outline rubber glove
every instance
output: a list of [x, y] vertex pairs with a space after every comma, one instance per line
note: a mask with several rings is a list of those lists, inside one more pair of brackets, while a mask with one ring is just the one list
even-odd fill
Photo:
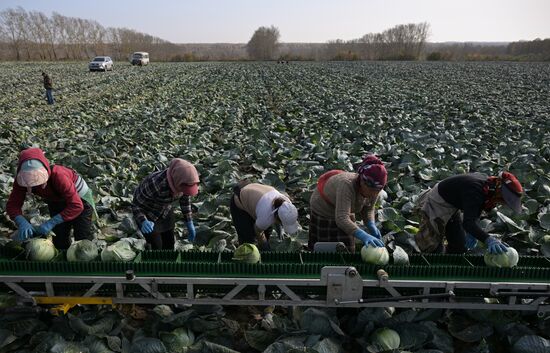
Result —
[[384, 243], [380, 240], [361, 229], [357, 229], [353, 234], [356, 238], [360, 239], [364, 244], [366, 246], [371, 245], [375, 247], [384, 247]]
[[186, 224], [188, 232], [188, 240], [191, 242], [193, 242], [195, 238], [196, 234], [196, 232], [194, 224], [192, 220], [190, 220], [186, 222]]
[[18, 226], [18, 233], [17, 240], [21, 241], [22, 242], [30, 238], [32, 238], [34, 231], [33, 227], [32, 226], [26, 219], [26, 218], [21, 215], [20, 215], [15, 218], [15, 222]]
[[381, 239], [381, 234], [380, 230], [376, 227], [375, 222], [372, 220], [368, 220], [366, 225], [369, 232], [371, 234], [378, 239]]
[[141, 228], [140, 229], [143, 234], [149, 234], [153, 232], [155, 224], [154, 222], [147, 220], [146, 220], [141, 224]]
[[39, 235], [45, 235], [49, 233], [53, 228], [59, 224], [63, 223], [64, 221], [61, 215], [57, 214], [49, 220], [43, 223], [36, 229], [36, 233]]
[[489, 236], [485, 242], [488, 248], [488, 251], [493, 254], [501, 254], [507, 252], [507, 246], [504, 244], [499, 240], [491, 236]]
[[466, 233], [465, 241], [465, 245], [467, 249], [472, 249], [476, 247], [477, 243], [477, 239], [470, 234], [468, 233]]

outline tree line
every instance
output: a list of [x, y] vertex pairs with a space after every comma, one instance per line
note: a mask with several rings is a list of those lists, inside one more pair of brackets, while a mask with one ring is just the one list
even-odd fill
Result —
[[380, 33], [368, 33], [359, 38], [347, 41], [339, 39], [329, 41], [325, 43], [280, 43], [280, 30], [274, 26], [259, 27], [246, 44], [175, 44], [157, 37], [126, 28], [106, 28], [96, 21], [64, 16], [55, 12], [50, 16], [38, 11], [27, 11], [20, 7], [12, 9], [6, 9], [0, 12], [0, 60], [32, 61], [37, 60], [49, 61], [60, 60], [86, 60], [97, 55], [108, 55], [117, 60], [127, 60], [133, 51], [148, 51], [153, 61], [199, 61], [224, 60], [408, 60], [550, 60], [550, 39], [495, 44], [463, 43], [429, 43], [430, 26], [427, 22], [396, 25]]
[[397, 25], [380, 33], [369, 33], [357, 39], [347, 41], [339, 40], [332, 40], [327, 43], [326, 54], [328, 58], [344, 60], [418, 60], [422, 58], [429, 33], [430, 26], [427, 22], [415, 23]]
[[[429, 32], [429, 23], [424, 23], [398, 25], [379, 33], [369, 33], [358, 39], [348, 41], [338, 40], [329, 41], [324, 47], [321, 59], [331, 60], [420, 60]], [[279, 50], [279, 43], [280, 31], [274, 26], [269, 27], [261, 27], [257, 29], [247, 44], [247, 51], [250, 58], [258, 60], [292, 59], [292, 53], [283, 53]]]
[[55, 12], [50, 16], [38, 11], [26, 11], [21, 7], [6, 9], [0, 12], [0, 42], [2, 42], [2, 54], [2, 60], [82, 60], [98, 55], [108, 55], [116, 59], [127, 59], [133, 51], [148, 51], [165, 59], [177, 49], [173, 44], [160, 38], [125, 28], [106, 28], [96, 21], [86, 19], [64, 16]]
[[246, 47], [249, 58], [257, 60], [400, 60], [427, 60], [431, 61], [442, 60], [478, 61], [483, 60], [550, 61], [550, 39], [536, 39], [532, 41], [522, 41], [506, 43], [429, 43], [430, 26], [427, 22], [396, 25], [380, 33], [369, 33], [357, 39], [346, 41], [338, 39], [329, 41], [323, 44], [313, 43], [278, 43], [279, 31], [276, 27], [260, 27], [253, 35]]
[[470, 61], [493, 60], [528, 61], [550, 61], [550, 39], [537, 39], [530, 41], [520, 41], [508, 43], [428, 43], [426, 50], [426, 60]]

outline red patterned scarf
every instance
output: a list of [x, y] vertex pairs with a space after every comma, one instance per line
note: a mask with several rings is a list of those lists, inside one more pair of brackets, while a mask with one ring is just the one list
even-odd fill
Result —
[[489, 211], [494, 208], [497, 204], [499, 199], [497, 191], [501, 188], [501, 178], [494, 176], [489, 176], [483, 188], [483, 191], [486, 197], [482, 210]]

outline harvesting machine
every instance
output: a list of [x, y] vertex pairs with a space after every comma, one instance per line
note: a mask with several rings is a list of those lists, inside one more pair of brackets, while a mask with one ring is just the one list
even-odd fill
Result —
[[388, 307], [517, 310], [536, 312], [541, 317], [550, 314], [550, 259], [537, 256], [521, 256], [517, 267], [511, 268], [486, 267], [482, 256], [472, 255], [410, 254], [410, 265], [374, 265], [363, 263], [359, 254], [332, 252], [304, 252], [298, 253], [264, 252], [260, 264], [239, 263], [232, 260], [232, 253], [159, 251], [143, 251], [131, 262], [67, 262], [63, 252], [50, 262], [25, 261], [22, 254], [4, 249], [0, 254], [0, 292], [15, 292], [20, 303], [73, 305], [80, 304], [196, 304], [352, 307]]

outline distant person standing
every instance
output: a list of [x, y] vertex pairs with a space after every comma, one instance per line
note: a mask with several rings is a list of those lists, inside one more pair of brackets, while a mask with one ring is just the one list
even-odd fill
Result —
[[49, 105], [53, 105], [54, 103], [52, 92], [53, 87], [52, 80], [45, 72], [42, 72], [44, 88], [46, 89], [46, 95], [47, 101]]

